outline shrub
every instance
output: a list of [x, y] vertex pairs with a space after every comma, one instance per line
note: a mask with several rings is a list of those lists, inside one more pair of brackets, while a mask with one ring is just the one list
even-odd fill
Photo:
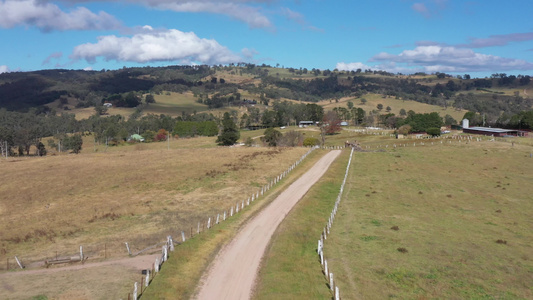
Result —
[[303, 142], [303, 146], [310, 147], [315, 146], [320, 144], [320, 142], [317, 138], [311, 137], [306, 137]]

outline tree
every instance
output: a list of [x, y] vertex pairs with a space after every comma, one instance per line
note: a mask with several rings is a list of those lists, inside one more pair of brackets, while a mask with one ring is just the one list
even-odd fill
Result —
[[350, 110], [354, 107], [354, 103], [352, 101], [348, 101], [347, 104], [348, 109]]
[[390, 112], [392, 110], [390, 106], [387, 106], [386, 109], [387, 112]]
[[377, 109], [381, 111], [383, 108], [383, 103], [382, 105], [381, 103], [377, 105]]
[[154, 103], [156, 102], [154, 96], [152, 94], [148, 94], [147, 96], [146, 94], [145, 101], [148, 105], [150, 103]]
[[341, 131], [341, 125], [340, 127], [341, 120], [336, 112], [332, 111], [328, 111], [324, 116], [323, 120], [323, 124], [322, 126], [326, 135], [332, 135], [336, 133]]
[[457, 124], [457, 122], [451, 115], [447, 114], [446, 115], [444, 119], [444, 124], [450, 126], [448, 125], [453, 125]]
[[44, 144], [41, 142], [39, 142], [37, 146], [37, 155], [40, 156], [45, 156], [47, 155], [47, 151]]
[[282, 136], [282, 133], [279, 131], [273, 128], [267, 128], [264, 133], [264, 136], [262, 137], [262, 141], [266, 143], [268, 146], [273, 147], [277, 146]]
[[82, 150], [83, 140], [81, 135], [79, 134], [75, 134], [75, 135], [65, 138], [63, 144], [64, 142], [64, 149], [68, 150], [72, 150], [72, 152], [77, 154]]
[[402, 108], [400, 111], [400, 116], [406, 116], [407, 114], [406, 110]]
[[427, 134], [433, 136], [440, 136], [441, 133], [440, 128], [432, 127], [430, 129], [429, 127], [426, 131]]
[[226, 112], [223, 117], [222, 124], [222, 129], [221, 134], [217, 137], [217, 142], [219, 145], [228, 146], [235, 144], [236, 141], [240, 138], [240, 134], [238, 130], [236, 125], [228, 112]]
[[97, 115], [105, 115], [107, 112], [108, 108], [106, 106], [102, 105], [96, 105], [94, 109]]
[[367, 103], [367, 99], [363, 98], [361, 98], [361, 104], [363, 104], [363, 105]]

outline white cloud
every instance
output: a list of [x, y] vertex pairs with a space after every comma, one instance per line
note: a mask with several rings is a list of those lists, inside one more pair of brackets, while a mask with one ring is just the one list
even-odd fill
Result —
[[431, 46], [419, 46], [412, 50], [405, 50], [399, 54], [391, 54], [383, 52], [371, 58], [370, 62], [391, 62], [404, 65], [410, 68], [422, 68], [428, 72], [440, 71], [455, 72], [471, 72], [517, 70], [533, 70], [533, 64], [523, 60], [513, 59], [474, 52], [473, 50], [464, 48], [459, 48], [451, 46], [444, 46], [435, 45]]
[[335, 68], [339, 70], [348, 71], [354, 71], [358, 69], [364, 70], [367, 69], [373, 69], [373, 68], [360, 62], [344, 63], [346, 62], [341, 62], [337, 63]]
[[8, 66], [4, 65], [0, 65], [0, 74], [5, 73], [6, 73], [10, 72], [10, 68], [9, 70]]
[[104, 36], [98, 38], [98, 42], [94, 44], [90, 43], [77, 46], [70, 57], [75, 60], [84, 59], [90, 62], [94, 62], [97, 57], [102, 57], [106, 60], [111, 60], [144, 63], [162, 61], [197, 62], [207, 64], [223, 64], [241, 61], [243, 59], [231, 51], [214, 40], [204, 39], [198, 37], [192, 32], [185, 33], [178, 30], [172, 29], [172, 30], [138, 33], [130, 37], [118, 37], [114, 35]]
[[0, 2], [0, 27], [6, 28], [10, 28], [21, 25], [26, 26], [35, 26], [45, 31], [58, 30], [94, 30], [115, 29], [120, 27], [120, 22], [110, 15], [104, 12], [100, 12], [96, 14], [83, 7], [79, 7], [69, 12], [62, 11], [57, 5], [49, 3], [45, 3], [35, 0], [6, 0]]
[[259, 52], [254, 49], [251, 49], [245, 48], [241, 50], [242, 55], [246, 58], [250, 60], [252, 60], [254, 56], [259, 54]]
[[[237, 20], [244, 22], [253, 28], [261, 28], [272, 27], [272, 23], [270, 21], [265, 15], [261, 13], [260, 8], [241, 4], [247, 1], [172, 1], [158, 0], [154, 1], [142, 0], [141, 1], [153, 7], [160, 9], [170, 10], [178, 12], [203, 12], [226, 15]], [[260, 1], [252, 1], [255, 2], [262, 2]]]
[[[262, 4], [269, 4], [274, 0], [113, 0], [116, 2], [122, 2], [139, 4], [162, 10], [170, 10], [178, 12], [201, 12], [225, 15], [248, 24], [251, 28], [268, 28], [273, 26], [269, 18], [265, 16], [260, 6]], [[67, 2], [75, 4], [82, 2], [97, 2], [97, 0], [63, 0], [63, 2]], [[42, 0], [45, 1], [52, 1], [50, 0]]]
[[398, 72], [403, 73], [426, 72], [430, 73], [437, 72], [489, 72], [519, 70], [533, 70], [533, 63], [522, 60], [502, 57], [474, 52], [472, 49], [460, 48], [451, 46], [433, 45], [419, 46], [413, 49], [405, 50], [398, 54], [392, 54], [384, 52], [377, 54], [368, 61], [376, 64], [368, 65], [360, 62], [348, 63], [341, 62], [337, 64], [337, 69], [344, 70], [355, 70], [359, 68], [363, 69], [382, 70], [394, 73]]
[[93, 69], [93, 67], [89, 66], [82, 69], [85, 71], [92, 71]]

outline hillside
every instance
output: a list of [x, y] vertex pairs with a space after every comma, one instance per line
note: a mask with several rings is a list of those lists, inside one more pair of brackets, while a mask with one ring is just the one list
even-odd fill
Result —
[[[345, 72], [312, 69], [276, 68], [264, 65], [238, 64], [225, 66], [189, 66], [126, 68], [112, 71], [46, 70], [23, 73], [0, 73], [0, 148], [5, 155], [6, 147], [10, 155], [31, 155], [30, 148], [35, 147], [39, 149], [54, 148], [59, 152], [61, 144], [66, 145], [66, 150], [72, 150], [72, 134], [92, 134], [95, 141], [107, 145], [119, 145], [125, 143], [134, 134], [141, 135], [145, 141], [158, 141], [172, 134], [184, 137], [205, 135], [196, 129], [200, 122], [213, 122], [222, 130], [222, 117], [226, 114], [239, 129], [278, 127], [297, 124], [301, 121], [322, 122], [329, 111], [336, 113], [334, 123], [344, 121], [353, 126], [376, 126], [396, 129], [409, 124], [411, 132], [455, 124], [467, 114], [472, 126], [481, 125], [526, 129], [533, 129], [533, 100], [528, 93], [533, 85], [529, 76], [511, 76], [496, 74], [489, 79], [465, 79], [461, 76], [453, 77], [444, 73], [405, 75], [370, 70]], [[175, 131], [179, 122], [190, 122], [191, 129], [184, 135], [184, 131]], [[431, 123], [415, 124], [414, 120], [428, 117], [435, 121]], [[45, 146], [42, 138], [54, 136], [54, 140]], [[217, 135], [212, 131], [209, 136]]]

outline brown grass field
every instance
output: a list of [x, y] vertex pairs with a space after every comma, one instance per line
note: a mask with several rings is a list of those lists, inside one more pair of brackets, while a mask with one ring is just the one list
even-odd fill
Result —
[[[403, 100], [392, 98], [382, 98], [382, 96], [378, 94], [367, 94], [360, 98], [341, 98], [337, 104], [334, 100], [330, 101], [322, 101], [317, 104], [323, 106], [325, 110], [331, 110], [335, 107], [342, 107], [347, 108], [347, 102], [351, 100], [354, 104], [354, 107], [358, 107], [364, 109], [368, 115], [370, 111], [377, 110], [377, 104], [382, 104], [383, 108], [379, 114], [387, 114], [386, 107], [391, 106], [391, 112], [398, 116], [400, 115], [400, 110], [403, 108], [406, 112], [412, 110], [417, 113], [426, 113], [437, 112], [442, 118], [447, 114], [451, 115], [453, 118], [459, 122], [467, 111], [465, 110], [457, 110], [452, 107], [444, 108], [440, 106], [427, 104], [409, 100]], [[364, 98], [368, 101], [364, 104], [361, 103], [361, 98]]]
[[[133, 253], [162, 241], [169, 233], [177, 237], [182, 230], [189, 236], [192, 227], [196, 228], [198, 222], [221, 213], [237, 202], [244, 200], [297, 160], [308, 149], [302, 148], [282, 148], [278, 149], [237, 147], [214, 147], [214, 137], [209, 140], [197, 139], [171, 141], [169, 151], [166, 143], [157, 143], [110, 147], [104, 152], [102, 144], [96, 153], [89, 144], [80, 155], [64, 154], [39, 158], [34, 157], [22, 158], [15, 157], [0, 161], [2, 171], [0, 191], [0, 252], [1, 270], [5, 270], [9, 258], [10, 269], [16, 269], [15, 254], [29, 267], [38, 262], [57, 257], [77, 255], [80, 244], [84, 246], [85, 252], [92, 261], [103, 259], [104, 255], [108, 258], [128, 257], [124, 242], [129, 242]], [[114, 295], [120, 288], [113, 288], [95, 291], [85, 286], [91, 293], [87, 299], [119, 298], [126, 295]], [[24, 290], [17, 294], [8, 294], [14, 299], [26, 298], [40, 294], [38, 290]], [[118, 276], [123, 278], [121, 287], [130, 287], [133, 282], [126, 276]], [[59, 295], [59, 290], [46, 295], [53, 298]]]

